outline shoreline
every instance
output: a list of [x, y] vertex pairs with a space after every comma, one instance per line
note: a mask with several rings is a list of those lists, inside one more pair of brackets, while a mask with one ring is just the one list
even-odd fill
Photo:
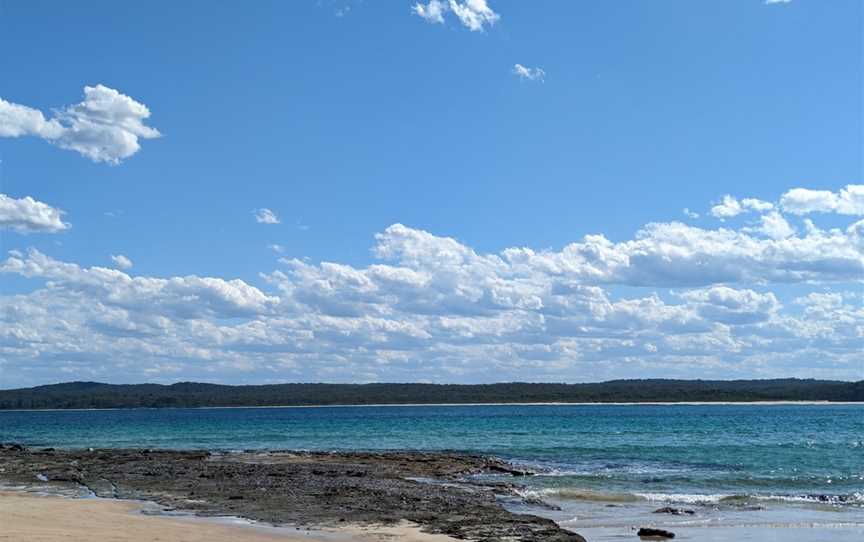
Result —
[[397, 526], [407, 521], [417, 525], [424, 533], [471, 540], [507, 540], [515, 542], [585, 542], [582, 537], [549, 519], [530, 513], [515, 513], [505, 508], [499, 498], [519, 499], [514, 482], [483, 482], [472, 478], [486, 473], [516, 478], [531, 474], [502, 460], [484, 456], [441, 452], [247, 452], [228, 454], [188, 451], [110, 449], [81, 451], [29, 450], [20, 445], [0, 446], [0, 484], [83, 492], [104, 498], [156, 502], [163, 512], [178, 512], [204, 517], [235, 516], [259, 523], [325, 530], [347, 526]]
[[[349, 525], [318, 530], [304, 529], [293, 526], [273, 526], [261, 524], [230, 516], [208, 518], [193, 516], [172, 516], [146, 512], [153, 503], [131, 500], [92, 498], [77, 498], [55, 495], [37, 495], [26, 491], [0, 490], [0, 523], [3, 527], [0, 540], [37, 540], [41, 542], [86, 542], [108, 538], [116, 542], [143, 542], [153, 540], [171, 540], [177, 542], [232, 542], [240, 539], [250, 542], [385, 542], [394, 538], [408, 542], [451, 542], [458, 540], [445, 535], [423, 533], [418, 525], [406, 522], [388, 526]], [[83, 516], [88, 517], [85, 523], [78, 519]]]
[[[41, 542], [88, 542], [102, 540], [117, 542], [151, 542], [155, 540], [169, 540], [175, 542], [301, 542], [454, 542], [459, 539], [444, 535], [423, 532], [419, 525], [404, 521], [391, 525], [364, 525], [354, 524], [320, 528], [305, 528], [292, 525], [271, 526], [234, 516], [203, 517], [192, 515], [160, 514], [155, 503], [109, 498], [74, 497], [34, 492], [26, 489], [0, 489], [0, 541], [31, 540]], [[756, 542], [810, 542], [814, 540], [830, 540], [838, 542], [857, 542], [864, 533], [864, 524], [838, 523], [815, 524], [807, 521], [768, 523], [746, 523], [727, 525], [684, 523], [659, 525], [676, 532], [676, 539], [688, 542], [726, 542], [733, 540]], [[634, 527], [625, 523], [617, 525], [584, 525], [578, 529], [592, 542], [615, 542], [625, 539], [637, 540]]]
[[[313, 452], [291, 451], [218, 453], [135, 449], [62, 451], [0, 445], [0, 524], [11, 525], [8, 515], [17, 496], [30, 498], [26, 520], [19, 519], [17, 535], [0, 541], [30, 539], [42, 542], [80, 542], [99, 539], [89, 525], [90, 512], [110, 515], [106, 524], [123, 526], [116, 542], [150, 542], [152, 533], [164, 533], [162, 539], [183, 542], [227, 542], [239, 539], [257, 542], [383, 542], [394, 539], [409, 542], [451, 542], [457, 539], [520, 542], [612, 542], [634, 536], [637, 527], [648, 526], [673, 531], [677, 540], [706, 542], [749, 541], [755, 542], [829, 540], [857, 542], [864, 533], [864, 519], [859, 512], [815, 503], [775, 506], [725, 505], [721, 503], [664, 503], [650, 499], [615, 503], [532, 495], [524, 490], [533, 471], [493, 457], [443, 452]], [[39, 537], [38, 528], [47, 528], [55, 521], [57, 505], [71, 518], [87, 516], [87, 524], [77, 520], [53, 528], [65, 536]], [[135, 518], [136, 527], [127, 527], [119, 512]], [[174, 535], [181, 527], [186, 538]], [[70, 524], [78, 531], [66, 533]]]
[[537, 402], [515, 403], [395, 403], [357, 404], [299, 405], [204, 406], [176, 407], [122, 407], [100, 408], [56, 408], [34, 409], [0, 409], [0, 415], [4, 412], [65, 412], [144, 410], [210, 410], [233, 409], [295, 409], [359, 407], [363, 408], [384, 407], [425, 407], [490, 406], [646, 406], [806, 406], [827, 406], [860, 405], [864, 406], [864, 402], [856, 401], [825, 401], [716, 401], [662, 402]]

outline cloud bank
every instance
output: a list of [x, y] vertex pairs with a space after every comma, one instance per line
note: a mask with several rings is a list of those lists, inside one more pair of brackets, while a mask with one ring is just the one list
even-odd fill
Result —
[[119, 92], [100, 84], [94, 87], [84, 86], [84, 101], [55, 111], [53, 117], [47, 118], [41, 111], [22, 105], [9, 102], [0, 98], [0, 137], [10, 137], [35, 136], [61, 148], [75, 151], [95, 162], [104, 162], [116, 164], [138, 152], [140, 148], [139, 140], [160, 137], [159, 131], [143, 123], [151, 114], [146, 106]]
[[70, 378], [105, 379], [123, 372], [125, 379], [152, 380], [198, 379], [243, 381], [412, 381], [472, 382], [511, 380], [579, 381], [642, 375], [710, 378], [790, 376], [860, 378], [864, 337], [864, 219], [831, 230], [782, 212], [783, 205], [743, 205], [758, 216], [734, 228], [722, 222], [710, 228], [672, 221], [646, 224], [631, 239], [613, 241], [600, 234], [588, 235], [556, 250], [515, 247], [483, 254], [456, 239], [396, 223], [374, 236], [374, 262], [364, 267], [283, 257], [279, 268], [262, 273], [259, 284], [213, 277], [186, 276], [168, 277], [133, 276], [123, 271], [64, 262], [36, 250], [12, 252], [0, 266], [0, 272], [28, 278], [36, 283], [31, 291], [3, 297], [0, 318], [0, 370], [23, 385], [68, 374]]

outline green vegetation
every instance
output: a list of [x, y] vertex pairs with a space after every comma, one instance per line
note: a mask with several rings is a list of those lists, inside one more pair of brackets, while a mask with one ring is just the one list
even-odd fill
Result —
[[196, 383], [117, 385], [88, 382], [76, 382], [10, 390], [0, 390], [0, 409], [140, 408], [182, 407], [368, 404], [495, 403], [568, 402], [608, 402], [793, 401], [864, 401], [864, 381], [852, 382], [791, 379], [768, 380], [707, 381], [699, 380], [623, 380], [584, 384], [508, 383], [479, 385], [400, 384], [396, 383], [368, 384], [292, 384], [233, 386]]

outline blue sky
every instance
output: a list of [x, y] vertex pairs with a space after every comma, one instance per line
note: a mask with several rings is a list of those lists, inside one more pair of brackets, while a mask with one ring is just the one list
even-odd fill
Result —
[[[73, 379], [140, 381], [430, 380], [434, 381], [595, 380], [624, 376], [716, 377], [809, 376], [863, 378], [862, 247], [857, 238], [862, 177], [862, 5], [859, 1], [496, 2], [444, 3], [440, 21], [417, 13], [412, 2], [152, 3], [118, 10], [111, 3], [0, 2], [0, 44], [28, 54], [2, 55], [0, 118], [0, 242], [5, 262], [0, 279], [5, 331], [0, 333], [0, 388]], [[602, 235], [612, 244], [656, 240], [658, 247], [616, 246], [598, 269], [583, 252], [562, 268], [532, 262], [527, 270], [452, 256], [450, 237], [482, 258], [518, 247], [560, 256], [587, 235]], [[150, 115], [125, 118], [140, 128], [135, 150], [105, 150], [99, 137], [129, 136], [118, 117], [98, 119], [99, 131], [88, 132], [93, 112], [84, 89], [97, 87], [124, 114], [146, 105]], [[160, 300], [167, 287], [137, 289], [134, 301], [93, 268], [114, 269], [131, 277], [182, 283], [191, 276], [223, 281]], [[369, 277], [371, 264], [416, 273], [410, 296], [402, 282]], [[34, 220], [28, 197], [63, 215]], [[628, 321], [642, 302], [664, 315]], [[696, 231], [651, 230], [645, 226], [678, 221]], [[269, 208], [280, 223], [259, 223], [253, 212]], [[46, 119], [38, 131], [22, 119], [36, 110]], [[728, 252], [753, 240], [761, 256]], [[711, 235], [722, 229], [742, 236], [724, 245]], [[727, 194], [735, 197], [733, 210], [710, 212]], [[256, 291], [238, 302], [233, 279]], [[544, 73], [534, 79], [513, 73], [515, 64]], [[630, 260], [626, 273], [609, 267], [623, 253]], [[219, 306], [199, 313], [180, 304], [206, 305], [206, 297]], [[842, 327], [828, 325], [838, 311], [849, 314]], [[747, 316], [717, 315], [735, 303]], [[480, 29], [458, 16], [463, 9], [480, 20]], [[691, 234], [714, 240], [677, 246]], [[819, 309], [825, 314], [824, 327], [809, 327]], [[636, 269], [646, 251], [659, 260]], [[687, 267], [700, 258], [714, 270]], [[778, 215], [791, 229], [777, 233]], [[834, 297], [802, 302], [810, 294]]]

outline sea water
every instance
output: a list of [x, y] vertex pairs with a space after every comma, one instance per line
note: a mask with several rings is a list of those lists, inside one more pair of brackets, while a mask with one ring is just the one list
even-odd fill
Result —
[[[163, 409], [62, 411], [0, 411], [0, 441], [64, 448], [132, 447], [225, 450], [407, 450], [449, 450], [497, 455], [539, 473], [523, 479], [525, 497], [541, 499], [559, 506], [562, 510], [543, 510], [513, 500], [504, 504], [517, 510], [546, 515], [577, 531], [596, 530], [594, 539], [614, 539], [630, 527], [648, 522], [684, 530], [710, 525], [747, 526], [749, 530], [822, 526], [834, 529], [831, 540], [864, 534], [864, 405], [839, 404], [593, 405], [460, 405], [281, 408]], [[679, 516], [652, 514], [662, 505], [694, 510]]]

